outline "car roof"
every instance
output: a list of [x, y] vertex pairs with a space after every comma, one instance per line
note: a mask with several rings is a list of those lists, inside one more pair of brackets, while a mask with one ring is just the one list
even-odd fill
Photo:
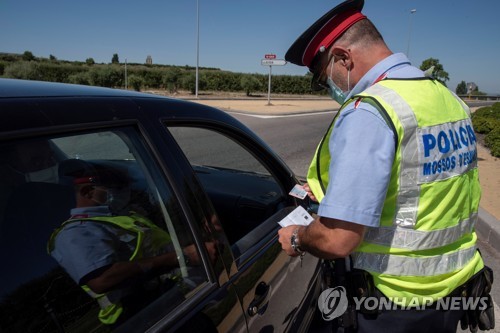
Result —
[[123, 121], [134, 121], [149, 122], [154, 119], [167, 118], [178, 122], [185, 121], [203, 121], [211, 123], [223, 123], [244, 132], [257, 140], [262, 142], [255, 134], [239, 121], [222, 110], [195, 102], [147, 93], [116, 89], [61, 83], [12, 79], [2, 79], [0, 81], [0, 137], [13, 137], [13, 132], [19, 133], [37, 129], [44, 131], [50, 127], [61, 126], [85, 126], [83, 124]]
[[0, 78], [0, 98], [14, 98], [45, 97], [50, 97], [89, 96], [102, 97], [106, 96], [123, 97], [154, 97], [154, 95], [123, 90], [90, 86], [72, 84], [49, 82], [10, 79]]

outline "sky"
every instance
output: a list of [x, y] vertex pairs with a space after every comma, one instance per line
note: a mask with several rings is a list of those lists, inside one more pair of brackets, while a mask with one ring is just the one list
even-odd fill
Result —
[[[19, 53], [30, 51], [37, 57], [48, 57], [52, 55], [61, 60], [80, 61], [92, 58], [98, 63], [109, 63], [114, 53], [118, 54], [121, 63], [144, 63], [149, 54], [155, 64], [196, 66], [198, 53], [199, 67], [211, 67], [234, 72], [269, 74], [269, 67], [260, 65], [265, 54], [276, 54], [277, 59], [283, 59], [286, 52], [299, 35], [321, 16], [338, 4], [340, 0], [254, 0], [250, 1], [232, 0], [57, 0], [0, 0], [0, 52]], [[437, 58], [449, 75], [448, 87], [454, 91], [461, 81], [474, 82], [480, 90], [489, 94], [500, 94], [500, 0], [365, 0], [364, 12], [377, 26], [392, 51], [407, 53], [413, 64], [419, 67], [426, 58]], [[289, 63], [284, 66], [272, 66], [272, 74], [302, 75], [308, 72], [306, 68]]]

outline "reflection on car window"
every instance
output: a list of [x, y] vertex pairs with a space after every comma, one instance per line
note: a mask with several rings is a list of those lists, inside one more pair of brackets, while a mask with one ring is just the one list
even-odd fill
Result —
[[285, 201], [285, 195], [279, 184], [263, 164], [246, 149], [232, 139], [216, 131], [202, 128], [172, 126], [168, 128], [190, 162], [213, 205], [229, 240], [237, 257], [247, 248], [260, 239], [253, 231], [259, 229], [258, 233], [262, 238], [262, 232], [266, 234], [276, 227], [276, 220], [271, 222], [267, 220], [282, 209]]
[[27, 332], [76, 331], [111, 330], [134, 321], [134, 329], [145, 330], [137, 326], [136, 317], [142, 317], [141, 325], [151, 325], [189, 297], [195, 289], [208, 280], [198, 249], [175, 197], [134, 130], [130, 128], [116, 130], [15, 142], [0, 145], [0, 259], [7, 269], [0, 270], [1, 289], [0, 298], [0, 331]]

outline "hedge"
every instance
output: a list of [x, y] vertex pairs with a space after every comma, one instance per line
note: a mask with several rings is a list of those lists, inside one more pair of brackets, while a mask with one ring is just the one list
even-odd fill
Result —
[[474, 128], [476, 132], [485, 135], [484, 141], [486, 147], [490, 149], [491, 154], [495, 157], [500, 157], [500, 103], [498, 102], [490, 106], [480, 108], [472, 114], [472, 120]]

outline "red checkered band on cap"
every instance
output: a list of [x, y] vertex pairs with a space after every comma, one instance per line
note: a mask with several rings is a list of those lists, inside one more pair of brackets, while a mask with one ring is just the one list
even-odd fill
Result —
[[97, 184], [99, 181], [99, 177], [95, 176], [88, 176], [84, 177], [76, 178], [72, 181], [75, 185], [84, 184]]
[[327, 48], [344, 32], [355, 23], [367, 17], [355, 9], [340, 13], [336, 15], [323, 26], [309, 43], [303, 55], [303, 63], [309, 68], [313, 59], [321, 47]]

